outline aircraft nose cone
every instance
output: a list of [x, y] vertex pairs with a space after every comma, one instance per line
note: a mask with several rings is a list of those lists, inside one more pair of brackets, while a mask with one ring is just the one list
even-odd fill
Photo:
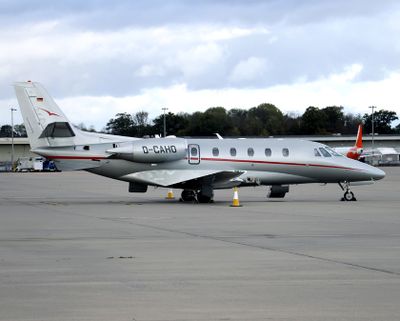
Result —
[[383, 179], [385, 177], [386, 173], [382, 170], [374, 167], [375, 168], [371, 169], [371, 175], [372, 179], [377, 180]]

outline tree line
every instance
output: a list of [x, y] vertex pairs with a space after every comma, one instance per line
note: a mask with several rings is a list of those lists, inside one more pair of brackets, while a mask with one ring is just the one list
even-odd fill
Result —
[[[167, 134], [179, 136], [210, 136], [218, 133], [224, 136], [261, 136], [265, 137], [279, 135], [312, 135], [347, 134], [355, 134], [360, 123], [364, 123], [364, 132], [369, 134], [372, 130], [372, 114], [360, 114], [344, 113], [342, 106], [331, 106], [320, 108], [312, 106], [308, 107], [302, 115], [298, 115], [290, 113], [285, 114], [274, 105], [265, 103], [247, 110], [236, 108], [227, 110], [223, 107], [212, 107], [203, 112], [185, 113], [174, 114], [170, 112], [165, 114]], [[122, 113], [116, 114], [115, 118], [110, 119], [105, 128], [106, 132], [112, 134], [137, 137], [159, 135], [163, 133], [164, 116], [162, 113], [150, 122], [148, 112], [140, 111], [134, 114]], [[382, 109], [374, 113], [374, 127], [375, 133], [384, 134], [400, 134], [400, 124], [393, 128], [392, 123], [398, 118], [395, 112]]]
[[[15, 125], [14, 126], [14, 137], [27, 137], [26, 129], [24, 125], [25, 124], [17, 124]], [[12, 137], [12, 126], [7, 124], [0, 127], [0, 137]]]
[[[223, 107], [212, 107], [203, 112], [198, 111], [193, 113], [165, 113], [167, 135], [186, 136], [211, 136], [218, 133], [224, 136], [260, 136], [265, 137], [279, 135], [316, 135], [345, 134], [355, 134], [359, 123], [364, 123], [364, 133], [372, 133], [372, 114], [366, 114], [362, 115], [349, 113], [345, 114], [343, 106], [331, 106], [320, 108], [312, 106], [308, 107], [302, 115], [290, 113], [285, 114], [273, 104], [265, 103], [247, 110], [238, 108], [228, 110]], [[151, 120], [147, 111], [139, 111], [134, 114], [124, 113], [119, 113], [109, 120], [102, 132], [118, 135], [138, 137], [159, 135], [163, 133], [164, 113]], [[400, 124], [392, 128], [392, 123], [399, 118], [394, 111], [381, 109], [374, 113], [374, 127], [375, 133], [384, 134], [400, 134]], [[14, 137], [26, 137], [26, 131], [24, 125], [14, 125]], [[3, 125], [0, 129], [0, 137], [11, 137], [11, 125]], [[86, 131], [95, 131], [93, 126], [87, 127], [82, 123], [76, 127]]]

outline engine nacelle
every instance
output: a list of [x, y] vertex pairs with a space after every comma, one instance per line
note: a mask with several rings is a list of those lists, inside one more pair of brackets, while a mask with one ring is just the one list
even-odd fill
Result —
[[185, 139], [181, 138], [152, 138], [148, 139], [141, 139], [120, 147], [108, 150], [106, 152], [114, 154], [114, 157], [140, 163], [159, 163], [179, 160], [185, 158], [187, 154], [187, 143]]

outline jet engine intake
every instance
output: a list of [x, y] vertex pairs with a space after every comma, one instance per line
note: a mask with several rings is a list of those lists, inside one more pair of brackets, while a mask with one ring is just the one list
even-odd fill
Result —
[[108, 150], [107, 153], [113, 154], [113, 157], [141, 163], [159, 163], [179, 160], [185, 158], [187, 154], [187, 144], [185, 139], [181, 138], [151, 138], [149, 139], [138, 140], [126, 145]]

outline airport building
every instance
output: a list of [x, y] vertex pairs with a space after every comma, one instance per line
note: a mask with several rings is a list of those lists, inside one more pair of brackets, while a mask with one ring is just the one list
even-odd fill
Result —
[[[16, 160], [21, 157], [28, 157], [37, 156], [37, 155], [31, 152], [29, 143], [28, 138], [14, 138], [14, 160]], [[7, 162], [11, 161], [12, 147], [12, 142], [11, 138], [0, 138], [0, 162]]]
[[[12, 138], [6, 138], [2, 137], [0, 140], [0, 171], [7, 171], [11, 170], [12, 146]], [[14, 138], [14, 162], [20, 158], [25, 157], [33, 157], [38, 156], [31, 152], [29, 143], [28, 138]]]

